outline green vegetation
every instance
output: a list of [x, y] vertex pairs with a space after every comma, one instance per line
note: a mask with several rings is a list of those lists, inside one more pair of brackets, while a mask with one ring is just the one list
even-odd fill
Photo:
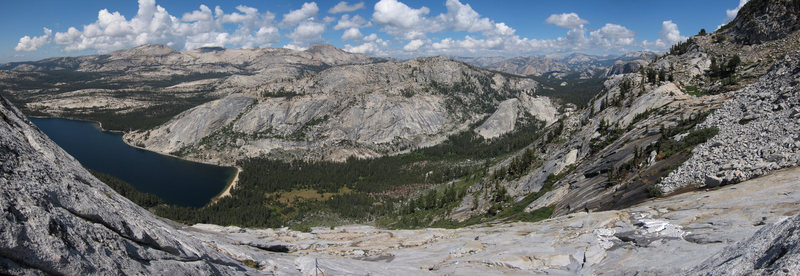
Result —
[[263, 97], [285, 97], [290, 98], [301, 95], [301, 94], [294, 91], [292, 91], [286, 90], [282, 87], [275, 91], [265, 91], [261, 93], [262, 98]]
[[95, 171], [89, 170], [96, 178], [103, 182], [121, 195], [127, 198], [143, 208], [151, 208], [159, 205], [163, 203], [157, 196], [149, 193], [145, 193], [138, 190], [130, 184], [110, 175]]
[[[602, 92], [604, 88], [603, 84], [606, 78], [593, 78], [581, 79], [579, 73], [575, 73], [563, 78], [549, 78], [545, 76], [528, 76], [546, 87], [536, 92], [536, 94], [553, 98], [564, 103], [572, 103], [579, 107], [587, 106], [590, 101], [597, 95]], [[566, 82], [566, 86], [561, 86], [562, 82]]]
[[[208, 223], [254, 227], [277, 227], [285, 225], [300, 227], [316, 225], [305, 218], [313, 214], [327, 214], [351, 221], [375, 221], [397, 227], [409, 227], [433, 221], [434, 214], [458, 204], [465, 195], [468, 184], [484, 177], [493, 157], [507, 155], [528, 146], [541, 135], [542, 122], [533, 120], [528, 123], [519, 125], [515, 131], [487, 141], [470, 130], [450, 136], [448, 140], [434, 147], [418, 149], [406, 154], [370, 159], [349, 158], [344, 162], [312, 161], [297, 161], [289, 162], [258, 158], [245, 160], [237, 163], [243, 170], [236, 188], [231, 191], [232, 196], [219, 199], [215, 204], [199, 208], [189, 208], [166, 205], [157, 206], [154, 211], [157, 215], [188, 223]], [[404, 207], [402, 199], [412, 195], [420, 189], [429, 191], [408, 203], [414, 208]], [[417, 214], [403, 221], [403, 215]], [[426, 213], [428, 218], [419, 218], [419, 213]], [[399, 215], [399, 220], [387, 219]]]
[[[138, 109], [131, 112], [123, 113], [111, 110], [103, 111], [94, 111], [85, 114], [77, 113], [72, 113], [71, 118], [81, 120], [99, 122], [105, 130], [117, 131], [140, 130], [153, 128], [163, 124], [178, 114], [191, 108], [209, 101], [210, 99], [200, 97], [196, 98], [182, 99], [179, 101], [165, 103], [142, 109]], [[28, 114], [36, 115], [34, 111]]]
[[670, 131], [668, 131], [653, 146], [657, 150], [658, 154], [657, 159], [666, 159], [677, 153], [685, 151], [690, 151], [692, 146], [703, 143], [718, 133], [718, 128], [705, 128], [703, 129], [691, 130], [684, 138], [679, 141], [674, 140], [670, 138]]
[[685, 93], [697, 97], [701, 97], [707, 95], [708, 95], [708, 91], [706, 91], [700, 87], [696, 86], [687, 86], [685, 89]]
[[735, 55], [726, 61], [723, 59], [719, 64], [716, 58], [711, 58], [711, 64], [709, 72], [709, 76], [713, 79], [724, 79], [730, 82], [734, 82], [734, 76], [736, 72], [737, 68], [741, 63], [741, 58], [737, 55]]
[[601, 134], [598, 138], [593, 138], [590, 142], [590, 151], [592, 154], [596, 153], [605, 148], [618, 139], [621, 135], [625, 133], [625, 129], [620, 128], [616, 125], [612, 126], [608, 124], [605, 120], [601, 121], [597, 130]]
[[248, 259], [246, 260], [241, 261], [241, 263], [247, 266], [251, 267], [255, 269], [258, 269], [259, 267], [259, 263], [253, 260]]
[[[194, 93], [158, 93], [159, 89], [190, 81], [225, 77], [231, 75], [223, 73], [197, 73], [186, 75], [171, 75], [160, 78], [142, 79], [119, 81], [116, 77], [126, 72], [81, 72], [63, 70], [37, 72], [19, 72], [22, 76], [11, 81], [0, 83], [0, 91], [7, 90], [24, 91], [25, 99], [9, 94], [3, 94], [18, 106], [24, 109], [25, 103], [53, 97], [62, 93], [85, 89], [106, 89], [114, 92], [96, 92], [100, 95], [125, 99], [141, 100], [152, 103], [150, 107], [124, 112], [117, 110], [75, 109], [65, 109], [66, 113], [70, 119], [100, 122], [104, 129], [119, 131], [146, 129], [160, 125], [182, 112], [213, 99], [205, 94], [212, 91], [201, 91]], [[25, 109], [25, 113], [31, 116], [46, 116], [50, 115], [31, 110]]]
[[[694, 45], [694, 41], [691, 37], [685, 41], [680, 42], [672, 46], [669, 51], [669, 55], [681, 55], [688, 52], [692, 45]], [[701, 32], [697, 35], [705, 35], [705, 29], [701, 29]]]
[[662, 195], [662, 191], [655, 185], [648, 185], [646, 189], [648, 193], [648, 197], [661, 197]]

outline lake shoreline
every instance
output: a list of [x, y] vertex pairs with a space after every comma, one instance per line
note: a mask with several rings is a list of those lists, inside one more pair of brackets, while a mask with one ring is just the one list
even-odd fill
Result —
[[208, 205], [213, 205], [217, 203], [220, 199], [229, 196], [231, 196], [230, 191], [235, 188], [236, 188], [237, 185], [239, 180], [239, 176], [243, 170], [241, 167], [237, 166], [234, 167], [238, 170], [237, 171], [234, 177], [220, 194], [211, 199], [211, 200]]
[[99, 130], [103, 132], [123, 135], [119, 138], [124, 144], [132, 148], [157, 154], [159, 155], [184, 161], [197, 163], [214, 166], [222, 168], [236, 169], [236, 172], [229, 179], [225, 185], [225, 188], [216, 195], [211, 198], [204, 206], [212, 205], [220, 198], [230, 195], [231, 189], [235, 188], [238, 182], [239, 176], [243, 169], [240, 167], [235, 165], [231, 166], [204, 160], [195, 160], [190, 158], [186, 158], [145, 148], [129, 143], [124, 137], [125, 134], [130, 132], [115, 130], [110, 130], [103, 128], [102, 122], [91, 120], [72, 118], [68, 116], [27, 116], [28, 118], [41, 119], [60, 119], [85, 122], [94, 124]]

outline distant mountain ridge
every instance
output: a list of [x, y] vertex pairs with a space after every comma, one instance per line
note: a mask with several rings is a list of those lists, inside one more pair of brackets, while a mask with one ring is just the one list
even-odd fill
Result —
[[[343, 160], [350, 156], [375, 157], [438, 144], [450, 135], [480, 127], [479, 135], [489, 139], [513, 131], [517, 125], [534, 119], [550, 123], [558, 117], [557, 103], [536, 93], [543, 87], [535, 80], [476, 67], [446, 57], [416, 58], [402, 62], [346, 52], [329, 45], [313, 45], [305, 51], [282, 49], [243, 49], [203, 48], [181, 53], [162, 45], [143, 45], [103, 55], [44, 59], [40, 61], [6, 64], [0, 72], [0, 83], [13, 100], [24, 103], [23, 108], [28, 113], [47, 116], [68, 116], [100, 121], [123, 117], [103, 125], [127, 131], [125, 138], [128, 142], [151, 150], [203, 161], [229, 164], [241, 159], [267, 155], [277, 158], [305, 158]], [[470, 127], [486, 118], [486, 125]], [[134, 133], [130, 126], [132, 122], [140, 125]], [[512, 119], [500, 125], [492, 120]], [[507, 115], [490, 117], [496, 111]]]
[[513, 74], [526, 76], [528, 75], [539, 76], [548, 75], [552, 76], [556, 73], [579, 73], [581, 77], [587, 78], [594, 77], [604, 77], [612, 73], [612, 67], [618, 63], [623, 63], [635, 60], [651, 60], [657, 55], [649, 52], [634, 52], [619, 56], [600, 56], [575, 53], [561, 57], [551, 56], [529, 56], [507, 57], [455, 57], [455, 59], [486, 68]]

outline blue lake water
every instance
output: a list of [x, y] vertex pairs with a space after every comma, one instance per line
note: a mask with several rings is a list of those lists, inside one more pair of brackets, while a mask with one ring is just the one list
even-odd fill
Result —
[[223, 167], [188, 161], [143, 150], [125, 144], [122, 139], [122, 134], [102, 131], [96, 123], [54, 118], [30, 118], [31, 121], [60, 146], [79, 161], [87, 168], [114, 176], [132, 185], [141, 191], [154, 194], [167, 203], [190, 207], [202, 207], [223, 190], [236, 174], [236, 168]]

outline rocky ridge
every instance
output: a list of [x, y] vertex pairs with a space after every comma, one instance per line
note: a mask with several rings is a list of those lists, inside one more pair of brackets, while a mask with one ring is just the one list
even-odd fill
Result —
[[[387, 62], [359, 65], [336, 66], [292, 81], [263, 83], [259, 90], [236, 94], [192, 108], [155, 129], [126, 133], [125, 138], [129, 143], [154, 151], [205, 161], [228, 164], [244, 158], [263, 156], [289, 158], [343, 160], [351, 156], [362, 158], [374, 157], [406, 151], [414, 147], [424, 147], [434, 145], [446, 139], [448, 135], [469, 130], [469, 126], [486, 117], [513, 119], [506, 125], [498, 125], [491, 119], [481, 125], [478, 132], [485, 137], [493, 137], [512, 131], [522, 119], [531, 117], [550, 123], [556, 120], [558, 113], [556, 106], [550, 99], [535, 95], [540, 85], [532, 80], [485, 70], [443, 57], [413, 59], [403, 62]], [[500, 114], [509, 112], [515, 114], [513, 118]]]
[[652, 60], [654, 54], [650, 53], [632, 53], [621, 56], [597, 56], [581, 54], [573, 54], [561, 57], [553, 56], [547, 56], [543, 57], [535, 56], [503, 57], [456, 57], [455, 59], [486, 68], [513, 74], [527, 76], [547, 76], [561, 78], [564, 74], [573, 73], [577, 73], [582, 78], [602, 77], [608, 75], [627, 73], [638, 71], [637, 67], [635, 71], [630, 71], [632, 65], [618, 67], [622, 64], [637, 64]]
[[[525, 151], [535, 150], [538, 158], [526, 174], [514, 179], [474, 184], [460, 206], [448, 213], [448, 218], [463, 221], [498, 207], [494, 199], [499, 184], [518, 204], [534, 193], [544, 193], [528, 204], [526, 212], [551, 206], [554, 216], [589, 210], [606, 210], [623, 208], [651, 197], [694, 189], [736, 183], [782, 168], [798, 166], [797, 134], [800, 130], [797, 120], [796, 97], [798, 42], [800, 32], [795, 31], [759, 44], [744, 45], [731, 38], [739, 33], [722, 32], [698, 35], [675, 47], [672, 53], [642, 64], [638, 71], [610, 76], [604, 85], [604, 92], [595, 97], [586, 110], [565, 115], [561, 120], [562, 129], [552, 127], [545, 131], [548, 135], [533, 142]], [[715, 137], [695, 145], [681, 140], [689, 135], [700, 136], [701, 130], [717, 133]], [[748, 6], [747, 11], [759, 11], [747, 16], [740, 14], [731, 24], [735, 25], [749, 17], [769, 18], [777, 15]], [[489, 169], [495, 174], [505, 172], [511, 163], [525, 152], [521, 151]], [[741, 60], [730, 75], [722, 77], [716, 73], [723, 62], [726, 67], [736, 56]], [[560, 179], [544, 190], [549, 177], [559, 175]], [[767, 5], [788, 5], [786, 1], [774, 0]], [[784, 29], [791, 29], [794, 21], [787, 21]], [[678, 147], [658, 150], [663, 144]], [[763, 1], [756, 1], [747, 5], [764, 5]], [[711, 68], [716, 61], [717, 69]]]
[[800, 28], [800, 2], [789, 0], [753, 0], [739, 10], [735, 19], [720, 29], [722, 33], [733, 35], [734, 40], [739, 43], [750, 44], [757, 44], [773, 40], [782, 38]]

